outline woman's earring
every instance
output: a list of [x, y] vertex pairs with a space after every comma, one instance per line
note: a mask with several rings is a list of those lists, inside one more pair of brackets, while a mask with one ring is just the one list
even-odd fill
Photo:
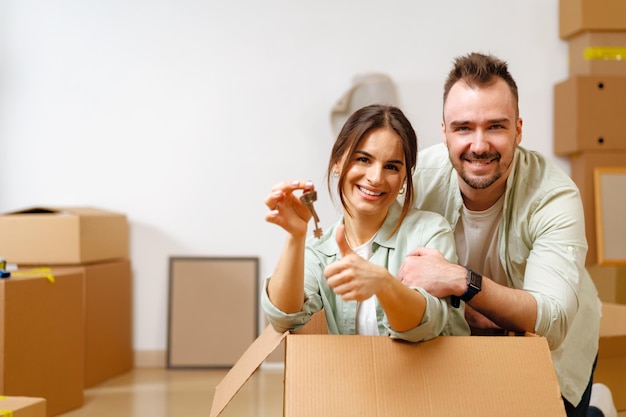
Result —
[[403, 195], [405, 193], [406, 189], [406, 184], [403, 184], [402, 188], [400, 189], [398, 193], [399, 195]]
[[338, 178], [340, 175], [338, 171], [333, 171], [332, 175], [334, 176], [332, 177]]

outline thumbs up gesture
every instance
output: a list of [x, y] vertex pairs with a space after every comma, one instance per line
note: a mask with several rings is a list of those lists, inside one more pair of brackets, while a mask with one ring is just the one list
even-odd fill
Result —
[[345, 229], [345, 225], [341, 224], [337, 228], [335, 232], [335, 237], [342, 259], [347, 257], [350, 255], [354, 255], [358, 256], [352, 249], [349, 245], [347, 241]]
[[388, 284], [387, 278], [393, 278], [384, 267], [374, 264], [364, 259], [353, 251], [346, 240], [345, 233], [345, 226], [341, 225], [337, 227], [335, 236], [339, 250], [341, 255], [340, 259], [327, 266], [324, 271], [329, 287], [344, 300], [350, 300], [361, 301], [366, 300], [380, 291]]

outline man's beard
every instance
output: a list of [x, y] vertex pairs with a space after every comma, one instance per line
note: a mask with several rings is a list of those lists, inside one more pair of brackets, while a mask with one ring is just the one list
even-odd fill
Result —
[[488, 178], [471, 178], [466, 175], [462, 171], [461, 177], [465, 183], [469, 185], [472, 188], [478, 190], [486, 189], [493, 184], [502, 177], [502, 174], [500, 173]]
[[497, 161], [498, 165], [498, 169], [494, 175], [488, 178], [478, 177], [477, 178], [468, 176], [463, 169], [459, 173], [463, 181], [473, 189], [480, 190], [488, 188], [501, 178], [507, 167], [503, 171], [499, 163], [501, 159], [501, 155], [499, 153], [493, 154], [483, 154], [479, 155], [472, 153], [467, 159], [465, 154], [461, 154], [460, 159], [462, 161], [469, 159], [471, 160]]

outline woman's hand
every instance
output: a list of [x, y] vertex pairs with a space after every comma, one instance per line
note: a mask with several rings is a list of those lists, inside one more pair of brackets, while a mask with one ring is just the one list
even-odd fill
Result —
[[271, 193], [265, 200], [265, 204], [270, 210], [265, 217], [266, 221], [280, 226], [290, 234], [296, 236], [302, 236], [306, 235], [308, 222], [312, 216], [309, 208], [300, 202], [299, 196], [294, 193], [298, 191], [306, 192], [315, 190], [311, 181], [283, 181], [282, 182], [274, 186]]
[[345, 227], [341, 225], [336, 228], [336, 240], [341, 254], [341, 258], [327, 266], [324, 271], [329, 287], [344, 300], [364, 301], [377, 293], [389, 285], [389, 279], [394, 279], [384, 267], [374, 264], [364, 259], [353, 251], [346, 241], [344, 232]]

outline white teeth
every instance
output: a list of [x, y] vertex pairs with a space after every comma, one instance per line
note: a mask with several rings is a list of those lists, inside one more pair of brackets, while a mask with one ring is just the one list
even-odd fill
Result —
[[471, 164], [478, 166], [488, 165], [491, 161], [471, 161], [470, 160]]
[[383, 194], [384, 193], [375, 193], [362, 187], [359, 187], [359, 189], [364, 193], [373, 196], [379, 196]]

